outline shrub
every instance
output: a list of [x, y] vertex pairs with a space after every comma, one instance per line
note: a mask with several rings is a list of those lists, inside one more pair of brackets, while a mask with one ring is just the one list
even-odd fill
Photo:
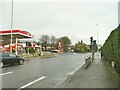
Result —
[[101, 49], [101, 56], [104, 56], [108, 61], [109, 59], [109, 62], [113, 61], [116, 62], [117, 65], [120, 69], [120, 58], [119, 60], [120, 56], [120, 47], [119, 49], [120, 45], [120, 26], [117, 27], [119, 28], [117, 28], [111, 32], [108, 38], [105, 42], [102, 48]]

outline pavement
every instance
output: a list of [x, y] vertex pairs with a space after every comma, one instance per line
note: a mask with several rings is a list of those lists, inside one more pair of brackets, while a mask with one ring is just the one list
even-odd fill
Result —
[[65, 85], [60, 86], [63, 88], [118, 88], [117, 78], [116, 74], [113, 69], [114, 68], [111, 68], [105, 60], [101, 59], [100, 54], [96, 54], [95, 56], [95, 60], [85, 69], [84, 65], [77, 71], [75, 72], [73, 76], [68, 79], [64, 84]]

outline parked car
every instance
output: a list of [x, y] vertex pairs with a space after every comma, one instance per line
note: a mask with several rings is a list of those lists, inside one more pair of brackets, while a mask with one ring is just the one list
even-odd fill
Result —
[[1, 60], [0, 60], [3, 64], [3, 66], [8, 65], [13, 65], [15, 63], [19, 63], [17, 64], [22, 65], [24, 63], [24, 59], [20, 57], [15, 54], [11, 53], [0, 53], [0, 59], [3, 59]]
[[3, 66], [3, 64], [0, 60], [0, 70]]
[[51, 50], [52, 53], [58, 53], [58, 50]]

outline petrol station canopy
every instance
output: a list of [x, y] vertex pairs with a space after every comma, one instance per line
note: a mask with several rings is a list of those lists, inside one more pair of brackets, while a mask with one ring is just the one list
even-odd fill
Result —
[[26, 31], [20, 30], [2, 30], [4, 31], [0, 31], [0, 42], [5, 45], [8, 44], [10, 44], [11, 35], [12, 33], [12, 38], [13, 42], [11, 43], [15, 43], [16, 39], [20, 39], [33, 38], [33, 35]]

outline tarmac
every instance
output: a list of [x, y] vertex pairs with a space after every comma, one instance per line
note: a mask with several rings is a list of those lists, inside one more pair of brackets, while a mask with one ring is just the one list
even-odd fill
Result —
[[90, 64], [86, 69], [84, 65], [77, 71], [76, 71], [74, 75], [67, 80], [64, 84], [63, 86], [62, 84], [62, 88], [107, 88], [109, 89], [114, 88], [118, 88], [118, 84], [117, 75], [114, 70], [108, 63], [109, 62], [101, 58], [99, 53], [96, 53], [95, 55], [95, 59], [94, 61], [90, 63]]

